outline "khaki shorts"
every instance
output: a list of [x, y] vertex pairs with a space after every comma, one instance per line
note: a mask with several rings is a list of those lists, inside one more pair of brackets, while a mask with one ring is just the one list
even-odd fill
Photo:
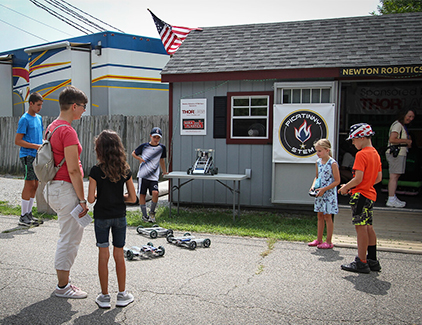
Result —
[[403, 174], [405, 173], [406, 161], [406, 156], [400, 156], [400, 155], [394, 158], [392, 154], [388, 153], [386, 153], [386, 158], [388, 162], [389, 168], [389, 173], [392, 174]]

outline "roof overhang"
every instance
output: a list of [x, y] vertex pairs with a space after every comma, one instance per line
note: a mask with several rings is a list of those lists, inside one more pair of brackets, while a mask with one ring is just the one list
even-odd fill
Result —
[[30, 54], [35, 52], [39, 52], [49, 50], [61, 48], [70, 48], [74, 47], [81, 48], [90, 48], [92, 44], [88, 43], [76, 43], [67, 41], [63, 41], [63, 42], [56, 43], [43, 45], [35, 47], [24, 49], [25, 53]]
[[296, 79], [319, 78], [340, 78], [340, 68], [334, 67], [332, 68], [313, 68], [270, 70], [237, 71], [225, 72], [198, 73], [176, 74], [168, 74], [162, 73], [162, 82], [167, 82], [171, 83], [178, 82], [198, 82], [209, 81], [232, 80], [250, 80], [273, 79]]

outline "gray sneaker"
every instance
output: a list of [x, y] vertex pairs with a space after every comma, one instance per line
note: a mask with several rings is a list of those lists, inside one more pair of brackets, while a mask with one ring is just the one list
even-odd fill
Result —
[[34, 221], [30, 218], [28, 213], [25, 214], [19, 218], [19, 223], [17, 224], [28, 227], [35, 226], [39, 226], [39, 223]]
[[69, 284], [64, 288], [62, 289], [56, 286], [55, 295], [58, 297], [66, 298], [79, 299], [86, 298], [88, 294], [75, 286], [70, 284]]
[[110, 302], [111, 298], [109, 294], [103, 295], [105, 294], [100, 293], [96, 298], [95, 302], [97, 303], [100, 308], [111, 308], [111, 304]]
[[32, 212], [29, 212], [28, 215], [30, 219], [34, 222], [37, 222], [39, 224], [43, 224], [43, 220], [41, 219], [35, 218], [32, 214]]
[[149, 222], [155, 223], [156, 221], [155, 217], [156, 213], [151, 211], [150, 210], [149, 217]]
[[132, 294], [125, 292], [124, 294], [120, 293], [117, 294], [117, 299], [116, 306], [119, 307], [124, 307], [126, 306], [134, 301], [134, 297]]
[[149, 217], [147, 216], [142, 216], [142, 221], [147, 222], [149, 222]]

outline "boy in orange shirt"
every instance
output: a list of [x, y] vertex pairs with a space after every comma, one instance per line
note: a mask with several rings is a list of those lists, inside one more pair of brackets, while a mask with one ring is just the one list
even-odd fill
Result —
[[376, 235], [372, 225], [373, 211], [373, 206], [377, 196], [374, 186], [382, 180], [382, 170], [380, 157], [376, 149], [372, 146], [371, 137], [375, 134], [370, 125], [363, 123], [359, 123], [350, 127], [349, 136], [347, 140], [352, 140], [352, 144], [358, 149], [353, 168], [354, 177], [346, 184], [341, 185], [338, 191], [340, 194], [345, 195], [350, 191], [352, 195], [349, 203], [352, 209], [352, 222], [355, 226], [357, 237], [358, 255], [352, 263], [341, 265], [342, 270], [361, 273], [368, 273], [371, 271], [380, 271], [381, 267], [376, 257]]

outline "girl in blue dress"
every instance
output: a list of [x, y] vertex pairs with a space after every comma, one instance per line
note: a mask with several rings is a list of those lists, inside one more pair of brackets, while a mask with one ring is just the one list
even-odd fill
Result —
[[[332, 157], [331, 145], [328, 139], [319, 139], [314, 145], [317, 153], [318, 159], [316, 162], [316, 176], [312, 185], [311, 190], [316, 190], [317, 193], [315, 197], [314, 211], [317, 212], [318, 222], [317, 239], [309, 243], [308, 246], [316, 246], [321, 249], [329, 249], [333, 248], [332, 240], [333, 228], [333, 223], [332, 214], [338, 214], [338, 206], [336, 186], [340, 184], [340, 176], [338, 164]], [[326, 242], [323, 242], [324, 223], [327, 228], [327, 233]]]

